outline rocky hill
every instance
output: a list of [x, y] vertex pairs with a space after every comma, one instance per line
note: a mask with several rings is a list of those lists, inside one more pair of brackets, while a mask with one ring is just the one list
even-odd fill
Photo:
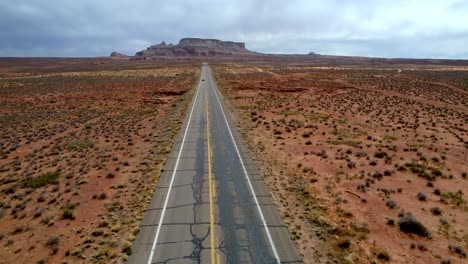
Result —
[[189, 56], [193, 57], [200, 56], [226, 56], [249, 55], [253, 55], [257, 53], [247, 50], [244, 43], [228, 41], [224, 41], [213, 39], [187, 38], [182, 38], [177, 45], [167, 44], [164, 41], [159, 44], [151, 46], [145, 50], [137, 52], [134, 56], [139, 57], [168, 56], [168, 57], [179, 56]]
[[110, 57], [127, 57], [127, 55], [114, 51], [110, 54]]

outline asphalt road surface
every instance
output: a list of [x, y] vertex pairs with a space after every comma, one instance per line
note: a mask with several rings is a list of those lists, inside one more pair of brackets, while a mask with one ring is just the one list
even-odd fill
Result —
[[201, 77], [195, 95], [171, 153], [159, 180], [157, 188], [149, 206], [133, 246], [133, 252], [127, 263], [302, 263], [288, 232], [241, 137], [233, 124], [231, 115], [225, 107], [221, 95], [217, 89], [207, 64], [203, 64]]

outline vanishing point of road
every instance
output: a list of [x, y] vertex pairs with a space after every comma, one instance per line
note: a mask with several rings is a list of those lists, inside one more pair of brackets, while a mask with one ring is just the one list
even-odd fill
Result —
[[169, 156], [133, 246], [133, 252], [127, 263], [213, 263], [303, 263], [297, 251], [268, 191], [240, 135], [233, 124], [232, 119], [213, 80], [210, 68], [204, 62], [200, 79], [189, 109], [172, 151]]

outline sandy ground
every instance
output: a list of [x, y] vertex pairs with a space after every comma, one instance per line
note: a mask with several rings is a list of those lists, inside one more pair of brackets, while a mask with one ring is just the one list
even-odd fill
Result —
[[218, 64], [214, 68], [219, 83], [237, 116], [238, 124], [254, 153], [276, 202], [306, 263], [370, 263], [381, 262], [404, 263], [465, 263], [468, 244], [468, 206], [466, 201], [468, 164], [468, 72], [466, 67], [409, 65], [353, 67], [319, 67], [297, 64]]
[[11, 64], [0, 69], [0, 263], [123, 263], [131, 252], [131, 244], [139, 229], [141, 219], [154, 190], [157, 179], [192, 94], [199, 69], [198, 65], [175, 65], [147, 64], [106, 60], [71, 60], [45, 61]]

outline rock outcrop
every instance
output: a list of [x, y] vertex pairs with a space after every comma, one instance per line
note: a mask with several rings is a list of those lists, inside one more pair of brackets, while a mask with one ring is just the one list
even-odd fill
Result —
[[189, 56], [193, 57], [200, 56], [225, 56], [248, 55], [252, 55], [257, 53], [247, 50], [244, 43], [228, 41], [224, 41], [213, 39], [187, 38], [182, 38], [177, 45], [167, 44], [164, 41], [159, 44], [151, 46], [145, 50], [136, 53], [135, 56], [140, 57], [166, 56], [170, 57], [177, 56]]
[[127, 57], [127, 55], [120, 53], [119, 53], [115, 51], [113, 51], [110, 55], [110, 57]]

